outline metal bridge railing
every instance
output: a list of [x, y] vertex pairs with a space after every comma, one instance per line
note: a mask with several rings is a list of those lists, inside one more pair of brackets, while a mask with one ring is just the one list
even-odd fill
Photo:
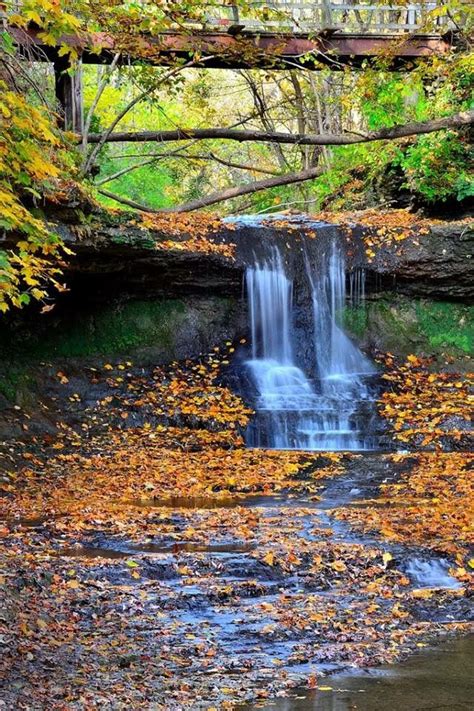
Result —
[[[290, 32], [296, 34], [307, 34], [328, 31], [351, 34], [397, 35], [407, 33], [413, 34], [426, 32], [438, 35], [456, 27], [447, 13], [443, 11], [447, 4], [441, 0], [422, 0], [408, 3], [403, 0], [395, 0], [386, 4], [380, 4], [374, 0], [265, 0], [251, 0], [247, 5], [248, 9], [244, 12], [231, 0], [222, 0], [221, 4], [213, 2], [206, 10], [206, 1], [202, 4], [203, 14], [188, 25], [201, 30], [226, 32], [243, 30], [251, 33], [272, 32]], [[0, 0], [0, 20], [6, 25], [9, 15], [22, 10], [23, 0]], [[142, 3], [145, 11], [150, 12], [150, 4], [146, 0]], [[464, 0], [466, 9], [472, 5], [473, 0]], [[141, 0], [133, 0], [133, 6], [141, 5]], [[125, 8], [128, 0], [122, 0]]]
[[[441, 34], [454, 27], [447, 14], [437, 12], [445, 3], [433, 0], [409, 3], [401, 2], [382, 4], [361, 0], [267, 0], [267, 2], [250, 2], [250, 11], [244, 13], [235, 5], [231, 3], [223, 4], [219, 13], [214, 5], [205, 21], [205, 28], [224, 31], [234, 28], [252, 32], [289, 32], [304, 34], [327, 30], [359, 34], [387, 34], [392, 35], [427, 31], [432, 33]], [[269, 12], [265, 14], [265, 7]]]

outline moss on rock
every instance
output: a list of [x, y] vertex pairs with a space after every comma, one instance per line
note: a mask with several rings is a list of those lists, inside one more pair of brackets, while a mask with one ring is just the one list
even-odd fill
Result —
[[27, 334], [22, 330], [10, 332], [9, 344], [4, 355], [12, 355], [23, 360], [28, 360], [115, 355], [132, 351], [140, 347], [155, 345], [169, 349], [185, 315], [185, 304], [178, 300], [164, 300], [162, 301], [133, 301], [104, 307], [88, 313], [79, 313], [68, 319], [58, 318], [55, 322], [51, 322], [47, 330], [41, 329], [35, 330], [30, 328]]
[[245, 327], [245, 315], [238, 300], [221, 297], [195, 297], [187, 299], [163, 299], [119, 301], [85, 310], [79, 306], [74, 313], [68, 309], [43, 319], [5, 323], [0, 332], [0, 396], [19, 405], [27, 400], [29, 392], [35, 389], [36, 371], [39, 363], [51, 363], [60, 368], [65, 361], [74, 361], [80, 368], [83, 363], [95, 366], [102, 364], [104, 360], [117, 357], [143, 364], [161, 363], [197, 356], [226, 340], [235, 338]]
[[373, 301], [368, 301], [365, 306], [344, 309], [342, 321], [347, 331], [360, 342], [363, 347], [389, 351], [402, 356], [412, 353], [420, 353], [439, 355], [443, 353], [459, 357], [472, 353], [474, 338], [474, 308], [457, 303], [426, 300], [416, 300], [398, 296], [389, 296]]

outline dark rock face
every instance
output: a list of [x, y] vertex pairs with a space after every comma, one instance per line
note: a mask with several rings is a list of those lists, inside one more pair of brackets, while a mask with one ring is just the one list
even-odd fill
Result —
[[67, 242], [72, 245], [76, 256], [71, 261], [66, 275], [71, 291], [83, 293], [86, 299], [93, 302], [109, 301], [111, 293], [119, 294], [123, 298], [180, 298], [190, 295], [240, 296], [242, 281], [241, 266], [218, 254], [193, 253], [171, 250], [156, 250], [153, 243], [145, 235], [115, 234], [115, 230], [98, 243], [87, 241], [76, 243], [69, 238]]
[[240, 297], [242, 293], [242, 283], [245, 266], [264, 256], [272, 245], [278, 246], [284, 257], [288, 271], [297, 279], [300, 271], [305, 268], [305, 255], [311, 256], [312, 263], [317, 263], [318, 256], [335, 238], [344, 248], [348, 270], [364, 267], [367, 273], [367, 289], [372, 290], [386, 290], [414, 296], [469, 302], [474, 298], [474, 226], [464, 222], [433, 224], [429, 233], [416, 235], [378, 248], [372, 262], [368, 261], [365, 252], [364, 238], [371, 235], [371, 230], [355, 224], [340, 227], [310, 220], [304, 216], [290, 217], [276, 219], [242, 218], [222, 224], [211, 236], [214, 242], [235, 244], [235, 261], [216, 253], [210, 254], [155, 248], [156, 243], [170, 240], [169, 235], [134, 226], [97, 222], [90, 229], [61, 223], [56, 229], [76, 254], [70, 261], [66, 275], [71, 291], [82, 292], [82, 298], [94, 302], [109, 301], [111, 293], [116, 292], [123, 298], [171, 298], [199, 294]]
[[460, 301], [471, 304], [474, 298], [474, 226], [461, 223], [453, 223], [445, 225], [433, 225], [429, 234], [420, 235], [381, 249], [376, 255], [372, 264], [368, 266], [369, 280], [373, 281], [378, 275], [382, 287], [411, 296]]

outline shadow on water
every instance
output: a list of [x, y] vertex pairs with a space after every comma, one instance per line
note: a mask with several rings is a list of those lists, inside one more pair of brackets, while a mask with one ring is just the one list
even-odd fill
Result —
[[293, 698], [278, 699], [239, 707], [241, 711], [267, 710], [272, 711], [462, 711], [471, 711], [474, 707], [474, 678], [473, 674], [474, 634], [444, 644], [414, 656], [401, 664], [382, 667], [369, 672], [339, 675], [319, 680], [320, 686], [332, 689], [324, 691], [295, 690]]

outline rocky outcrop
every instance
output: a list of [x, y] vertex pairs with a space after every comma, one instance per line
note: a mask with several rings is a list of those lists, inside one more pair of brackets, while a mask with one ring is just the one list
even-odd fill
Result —
[[[306, 268], [307, 255], [316, 270], [321, 253], [336, 239], [344, 246], [348, 271], [365, 269], [368, 297], [365, 307], [349, 307], [343, 317], [349, 333], [365, 351], [387, 350], [397, 354], [447, 352], [454, 361], [454, 369], [461, 360], [468, 363], [472, 345], [472, 311], [467, 308], [474, 295], [473, 228], [465, 222], [433, 225], [428, 233], [414, 233], [400, 241], [383, 239], [376, 248], [376, 229], [358, 224], [331, 225], [300, 216], [269, 219], [246, 218], [232, 222], [213, 221], [186, 231], [173, 224], [172, 234], [167, 230], [147, 227], [133, 216], [91, 213], [79, 222], [75, 211], [62, 214], [56, 228], [75, 255], [70, 258], [63, 277], [70, 290], [57, 296], [53, 310], [41, 314], [38, 304], [0, 317], [0, 437], [54, 430], [52, 415], [57, 407], [53, 390], [63, 365], [77, 374], [71, 397], [85, 387], [84, 368], [103, 367], [104, 363], [129, 360], [139, 367], [199, 356], [225, 341], [246, 337], [247, 321], [243, 284], [245, 266], [267, 253], [270, 245], [279, 245], [288, 270], [297, 281]], [[299, 329], [299, 350], [304, 350], [306, 329], [301, 315], [310, 313], [298, 299], [306, 302], [310, 295], [297, 288], [295, 328]], [[0, 247], [13, 247], [4, 237]]]
[[[83, 281], [92, 287], [86, 291], [96, 299], [106, 298], [112, 288], [120, 287], [121, 293], [145, 296], [181, 296], [187, 293], [210, 293], [228, 296], [241, 294], [243, 268], [266, 250], [269, 243], [280, 245], [290, 269], [301, 268], [305, 253], [320, 250], [321, 242], [327, 243], [334, 238], [343, 239], [348, 268], [365, 267], [368, 289], [372, 291], [386, 290], [417, 297], [473, 302], [474, 294], [474, 222], [433, 223], [427, 231], [412, 230], [410, 235], [402, 239], [376, 239], [374, 228], [354, 223], [342, 227], [313, 221], [303, 216], [268, 219], [247, 218], [233, 222], [221, 223], [206, 236], [214, 242], [235, 244], [235, 260], [217, 253], [180, 251], [180, 241], [187, 240], [186, 232], [171, 241], [168, 234], [122, 223], [112, 224], [97, 222], [89, 229], [59, 224], [58, 230], [77, 255], [70, 262], [67, 275], [72, 286], [80, 289]], [[157, 244], [168, 244], [166, 249], [156, 249]], [[371, 251], [366, 245], [374, 244]], [[172, 247], [173, 240], [179, 249]]]
[[427, 234], [416, 235], [399, 242], [394, 242], [378, 249], [372, 262], [368, 266], [369, 277], [373, 282], [379, 277], [379, 285], [386, 289], [411, 296], [460, 301], [471, 304], [474, 299], [474, 223], [455, 223], [433, 224]]
[[410, 354], [423, 355], [442, 355], [434, 365], [435, 368], [472, 371], [472, 356], [474, 345], [474, 308], [458, 302], [415, 298], [384, 292], [367, 301], [359, 307], [346, 309], [343, 320], [346, 330], [364, 351], [371, 353], [376, 351], [392, 353], [400, 357], [405, 357]]
[[[299, 272], [305, 268], [307, 254], [317, 270], [318, 256], [335, 238], [344, 245], [348, 270], [365, 269], [369, 306], [363, 318], [352, 313], [352, 331], [366, 349], [386, 347], [396, 352], [400, 331], [409, 332], [400, 351], [435, 347], [436, 333], [429, 333], [421, 345], [419, 335], [422, 298], [470, 304], [474, 295], [473, 226], [466, 222], [433, 224], [428, 232], [416, 231], [399, 241], [382, 238], [377, 244], [376, 228], [355, 223], [339, 225], [322, 223], [301, 215], [259, 219], [250, 217], [227, 221], [212, 220], [180, 223], [171, 218], [167, 229], [147, 225], [131, 215], [92, 212], [79, 220], [77, 211], [62, 212], [54, 227], [76, 255], [70, 258], [64, 276], [70, 291], [57, 296], [53, 311], [40, 315], [38, 305], [1, 317], [0, 328], [0, 393], [10, 399], [18, 390], [25, 363], [71, 358], [93, 361], [125, 354], [139, 361], [162, 362], [193, 356], [211, 349], [220, 341], [245, 336], [246, 320], [243, 278], [246, 265], [268, 252], [269, 245], [279, 245], [289, 270], [297, 280]], [[465, 316], [456, 316], [454, 328], [459, 330], [459, 339], [442, 324], [445, 341], [464, 344]], [[431, 329], [430, 307], [428, 303], [425, 327]], [[402, 309], [396, 300], [401, 296], [410, 297]], [[235, 244], [233, 257], [228, 247]], [[2, 247], [14, 246], [3, 241]]]

